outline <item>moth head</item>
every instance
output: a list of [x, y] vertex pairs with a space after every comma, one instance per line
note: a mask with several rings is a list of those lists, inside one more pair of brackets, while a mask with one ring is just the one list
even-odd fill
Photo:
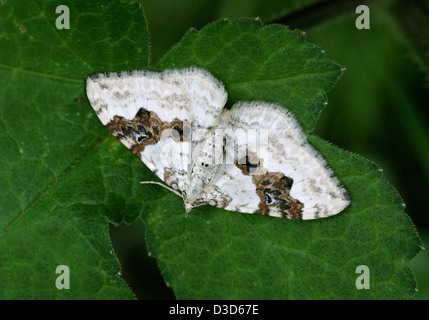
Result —
[[187, 217], [188, 216], [190, 212], [194, 210], [196, 206], [195, 204], [187, 200], [185, 200], [184, 203], [185, 210], [186, 212], [185, 216]]

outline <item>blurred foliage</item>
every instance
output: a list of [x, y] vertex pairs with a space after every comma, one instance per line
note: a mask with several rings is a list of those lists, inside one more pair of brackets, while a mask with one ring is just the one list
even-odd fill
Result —
[[[428, 235], [429, 221], [424, 199], [429, 188], [429, 139], [427, 102], [429, 98], [427, 86], [427, 74], [428, 20], [428, 1], [379, 1], [328, 1], [312, 5], [297, 11], [284, 11], [282, 17], [275, 16], [276, 21], [306, 31], [310, 41], [323, 47], [329, 56], [347, 67], [347, 71], [329, 96], [329, 106], [323, 112], [314, 133], [343, 148], [353, 151], [373, 160], [385, 170], [385, 176], [398, 190], [407, 205], [406, 211], [422, 233]], [[155, 64], [168, 49], [181, 38], [188, 28], [200, 28], [213, 20], [226, 17], [261, 16], [264, 22], [270, 22], [267, 13], [251, 11], [258, 7], [254, 5], [245, 6], [241, 1], [241, 7], [216, 1], [182, 1], [174, 7], [170, 1], [142, 0], [152, 39], [152, 63]], [[420, 288], [416, 299], [429, 299], [428, 275], [429, 259], [428, 251], [423, 251], [410, 264]], [[353, 11], [358, 4], [367, 4], [371, 11], [371, 30], [356, 30], [354, 22], [357, 16]], [[266, 6], [274, 12], [281, 12], [281, 8]], [[423, 235], [423, 243], [428, 243], [428, 237]], [[120, 235], [116, 234], [115, 238], [120, 242]], [[165, 287], [166, 294], [172, 293]], [[141, 234], [143, 226], [136, 233]]]
[[176, 43], [177, 43], [190, 27], [199, 29], [205, 25], [215, 20], [222, 18], [234, 19], [242, 17], [259, 17], [265, 22], [280, 18], [287, 14], [306, 7], [311, 4], [322, 2], [326, 0], [257, 0], [186, 0], [182, 1], [160, 0], [138, 0], [142, 3], [146, 16], [147, 22], [150, 27], [150, 32], [152, 47], [152, 64], [155, 65], [158, 60]]
[[410, 54], [415, 55], [415, 61], [423, 67], [425, 73], [429, 73], [429, 0], [421, 0], [419, 1], [395, 1], [391, 8], [391, 11], [407, 39], [413, 47], [414, 50], [410, 50]]

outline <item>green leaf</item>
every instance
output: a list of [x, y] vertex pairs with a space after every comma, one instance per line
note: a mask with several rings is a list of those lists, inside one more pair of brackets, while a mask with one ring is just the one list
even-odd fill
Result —
[[233, 23], [223, 20], [210, 24], [201, 31], [191, 30], [184, 37], [178, 46], [174, 47], [158, 64], [158, 69], [179, 68], [195, 65], [206, 68], [224, 83], [229, 97], [229, 105], [241, 100], [246, 101], [258, 100], [277, 103], [288, 107], [295, 115], [306, 132], [310, 131], [314, 126], [326, 100], [325, 92], [332, 87], [342, 72], [341, 67], [336, 63], [325, 58], [322, 49], [312, 44], [306, 43], [304, 33], [298, 30], [290, 31], [285, 27], [280, 25], [271, 25], [261, 28], [261, 21], [253, 19], [242, 19]]
[[[105, 216], [99, 211], [98, 204], [105, 195], [99, 160], [96, 156], [99, 148], [96, 144], [106, 137], [106, 132], [86, 100], [85, 81], [87, 75], [96, 71], [112, 71], [147, 68], [149, 54], [148, 35], [142, 11], [139, 4], [114, 0], [106, 1], [32, 1], [0, 1], [0, 149], [0, 190], [0, 298], [57, 298], [133, 298], [132, 294], [124, 282], [118, 278], [119, 264], [111, 250]], [[57, 265], [67, 265], [70, 269], [70, 290], [58, 290], [55, 286]], [[56, 7], [61, 4], [70, 8], [70, 29], [56, 29]]]
[[[309, 142], [321, 152], [348, 191], [353, 203], [345, 211], [334, 217], [312, 221], [293, 221], [224, 211], [206, 206], [201, 208], [184, 220], [180, 199], [171, 194], [169, 200], [154, 208], [144, 219], [147, 225], [147, 240], [150, 252], [157, 258], [163, 275], [180, 299], [405, 299], [413, 297], [416, 285], [408, 268], [403, 264], [420, 251], [421, 243], [409, 218], [404, 214], [402, 201], [394, 189], [382, 179], [380, 170], [371, 162], [335, 147], [315, 136], [310, 136]], [[319, 48], [305, 42], [304, 37], [299, 31], [290, 31], [279, 25], [262, 26], [258, 21], [246, 19], [233, 22], [219, 21], [198, 31], [192, 30], [159, 63], [158, 70], [194, 66], [206, 68], [225, 84], [231, 104], [241, 100], [263, 100], [281, 104], [293, 112], [307, 132], [313, 129], [317, 116], [325, 101], [324, 92], [333, 85], [341, 73], [341, 66], [325, 58]], [[357, 290], [355, 284], [358, 274], [354, 273], [359, 265], [369, 266], [371, 274], [371, 290]]]
[[[206, 206], [200, 208], [185, 220], [182, 200], [161, 187], [140, 185], [138, 181], [154, 179], [154, 175], [128, 150], [107, 133], [87, 102], [74, 103], [85, 98], [84, 81], [87, 75], [95, 71], [113, 71], [148, 68], [148, 36], [141, 10], [136, 4], [120, 1], [62, 1], [71, 8], [71, 30], [56, 30], [55, 1], [26, 1], [0, 2], [0, 141], [1, 151], [0, 185], [2, 192], [0, 198], [0, 298], [99, 298], [133, 298], [130, 290], [117, 276], [120, 269], [109, 244], [106, 222], [132, 221], [141, 215], [146, 223], [148, 248], [157, 259], [162, 273], [178, 298], [262, 298], [266, 299], [305, 298], [411, 298], [416, 285], [405, 263], [420, 250], [420, 242], [410, 221], [403, 211], [402, 201], [390, 185], [386, 183], [375, 165], [357, 156], [341, 150], [316, 137], [310, 136], [310, 141], [328, 161], [351, 195], [352, 205], [338, 216], [315, 221], [293, 221], [224, 211]], [[320, 48], [305, 42], [302, 34], [277, 25], [262, 27], [259, 21], [240, 20], [235, 22], [219, 21], [197, 32], [192, 30], [156, 67], [162, 69], [194, 65], [208, 69], [225, 84], [230, 96], [229, 105], [240, 100], [265, 100], [281, 104], [293, 111], [306, 131], [311, 132], [326, 99], [324, 94], [335, 82], [341, 73], [341, 66], [325, 58]], [[371, 290], [355, 290], [356, 267], [363, 263], [371, 269]], [[59, 290], [55, 287], [57, 265], [70, 266], [71, 290]]]

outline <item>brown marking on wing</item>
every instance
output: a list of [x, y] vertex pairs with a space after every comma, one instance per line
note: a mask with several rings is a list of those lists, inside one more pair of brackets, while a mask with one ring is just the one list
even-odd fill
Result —
[[139, 157], [141, 153], [147, 145], [153, 145], [162, 139], [166, 139], [171, 136], [176, 141], [183, 141], [183, 123], [189, 121], [182, 121], [176, 118], [171, 121], [172, 122], [162, 121], [155, 112], [140, 108], [133, 120], [128, 120], [121, 116], [115, 115], [111, 121], [106, 126], [113, 135], [120, 140], [131, 140], [134, 142], [130, 148], [131, 151]]
[[222, 193], [218, 187], [216, 186], [212, 186], [212, 193], [210, 193], [214, 196], [210, 199], [209, 198], [208, 204], [215, 207], [221, 208], [223, 209], [227, 207], [232, 200], [232, 198], [226, 194]]
[[252, 177], [256, 187], [256, 191], [261, 200], [259, 207], [260, 209], [254, 213], [269, 215], [271, 207], [278, 209], [281, 212], [283, 217], [291, 219], [302, 219], [302, 210], [304, 206], [299, 200], [295, 199], [290, 196], [290, 191], [294, 180], [279, 172], [274, 172], [272, 173], [268, 172], [264, 175], [256, 176]]
[[180, 179], [186, 179], [186, 172], [183, 170], [178, 170], [174, 168], [166, 167], [164, 170], [163, 181], [167, 184], [171, 186], [173, 188], [177, 190], [185, 191], [180, 188]]
[[298, 200], [291, 197], [290, 193], [293, 183], [293, 179], [280, 172], [269, 172], [263, 168], [263, 163], [262, 159], [257, 158], [256, 154], [249, 153], [246, 157], [245, 161], [235, 162], [236, 166], [246, 175], [252, 175], [252, 180], [256, 187], [256, 192], [260, 199], [259, 209], [254, 212], [255, 214], [269, 215], [272, 210], [280, 211], [284, 218], [295, 219], [302, 219], [302, 213], [304, 205]]

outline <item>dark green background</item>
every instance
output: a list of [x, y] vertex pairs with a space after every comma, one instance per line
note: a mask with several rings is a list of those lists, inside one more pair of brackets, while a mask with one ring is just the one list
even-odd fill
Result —
[[[150, 32], [152, 49], [151, 64], [155, 64], [184, 34], [191, 26], [198, 29], [215, 20], [226, 17], [231, 19], [248, 16], [259, 17], [265, 23], [280, 23], [306, 31], [308, 40], [322, 47], [326, 52], [327, 56], [345, 66], [347, 70], [334, 88], [328, 95], [329, 105], [324, 111], [316, 127], [315, 133], [342, 148], [359, 154], [377, 163], [384, 171], [384, 176], [399, 192], [407, 205], [406, 211], [413, 221], [425, 244], [429, 243], [429, 216], [426, 208], [429, 179], [428, 81], [429, 59], [425, 54], [429, 47], [429, 1], [302, 1], [295, 5], [296, 1], [265, 1], [220, 1], [198, 0], [177, 1], [141, 0]], [[110, 227], [114, 247], [123, 267], [123, 275], [138, 298], [174, 298], [172, 290], [166, 287], [154, 259], [145, 255], [144, 224], [140, 220], [129, 226], [124, 224]], [[424, 251], [409, 263], [419, 286], [418, 299], [429, 299], [429, 254]], [[355, 26], [355, 7], [361, 4], [368, 4], [371, 14], [371, 30], [358, 30]]]

